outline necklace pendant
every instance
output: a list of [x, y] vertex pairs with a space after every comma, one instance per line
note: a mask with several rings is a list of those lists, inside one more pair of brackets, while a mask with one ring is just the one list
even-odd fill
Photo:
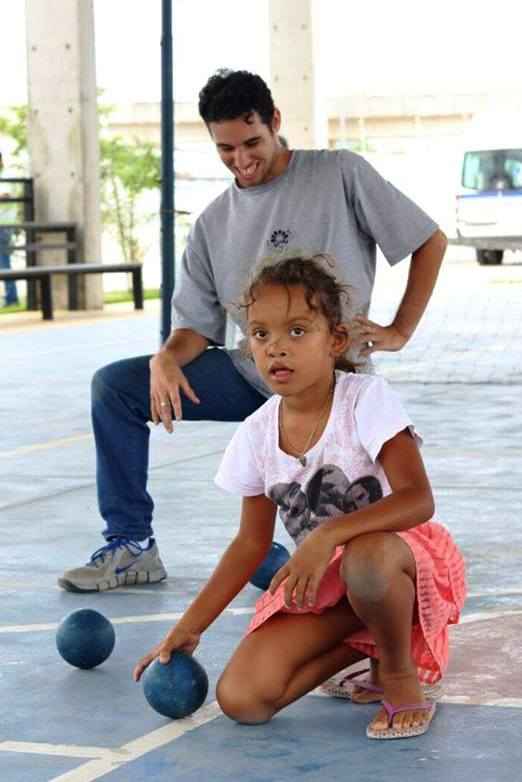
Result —
[[302, 456], [297, 457], [299, 462], [300, 462], [301, 466], [305, 467], [307, 463], [306, 457], [304, 455], [300, 455]]

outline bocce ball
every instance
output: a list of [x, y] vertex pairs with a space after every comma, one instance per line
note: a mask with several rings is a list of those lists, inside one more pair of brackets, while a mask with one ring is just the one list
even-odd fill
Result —
[[204, 668], [193, 656], [180, 652], [174, 652], [169, 662], [165, 664], [156, 659], [145, 671], [143, 677], [143, 686], [145, 697], [151, 707], [162, 715], [176, 720], [190, 715], [202, 705], [207, 695], [209, 686], [208, 677]]
[[115, 633], [112, 623], [100, 613], [91, 609], [79, 609], [71, 613], [63, 619], [58, 628], [56, 636], [56, 643], [58, 651], [64, 660], [73, 666], [83, 669], [91, 669], [101, 664], [110, 656], [115, 644]]
[[282, 545], [274, 541], [269, 552], [261, 564], [254, 573], [250, 579], [250, 583], [262, 590], [267, 590], [273, 577], [280, 568], [287, 562], [290, 557], [288, 550]]

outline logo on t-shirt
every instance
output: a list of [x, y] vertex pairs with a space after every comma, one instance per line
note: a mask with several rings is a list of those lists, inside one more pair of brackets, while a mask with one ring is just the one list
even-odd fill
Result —
[[289, 241], [292, 235], [292, 231], [289, 229], [277, 229], [273, 230], [267, 243], [268, 247], [272, 250], [282, 251], [287, 249]]

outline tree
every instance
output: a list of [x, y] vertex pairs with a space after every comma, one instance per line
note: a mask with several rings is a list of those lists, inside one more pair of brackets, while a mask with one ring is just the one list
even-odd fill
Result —
[[[130, 144], [119, 136], [110, 137], [107, 127], [109, 117], [113, 110], [110, 106], [99, 104], [100, 126], [100, 174], [102, 186], [101, 201], [101, 214], [104, 225], [114, 230], [124, 258], [126, 262], [142, 262], [145, 252], [138, 237], [138, 229], [155, 217], [157, 213], [147, 213], [140, 209], [140, 199], [145, 191], [158, 189], [160, 182], [160, 157], [153, 144], [136, 139]], [[28, 146], [27, 131], [28, 106], [24, 105], [11, 107], [9, 116], [0, 116], [0, 134], [10, 137], [16, 143], [12, 155], [19, 160], [26, 159]]]
[[[27, 140], [27, 125], [28, 107], [25, 105], [11, 107], [9, 110], [11, 116], [0, 116], [0, 135], [7, 136], [14, 140], [15, 146], [12, 155], [19, 160], [26, 161], [28, 143]], [[21, 168], [25, 168], [25, 165], [20, 165]]]
[[132, 144], [127, 143], [120, 137], [100, 138], [100, 172], [102, 184], [102, 219], [105, 225], [114, 228], [125, 262], [141, 262], [145, 253], [138, 238], [138, 228], [155, 217], [157, 213], [147, 213], [139, 209], [140, 196], [147, 190], [157, 190], [160, 182], [160, 158], [152, 144], [135, 139]]

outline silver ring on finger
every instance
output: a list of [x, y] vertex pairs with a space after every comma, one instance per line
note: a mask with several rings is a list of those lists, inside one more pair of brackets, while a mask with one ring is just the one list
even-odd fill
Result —
[[160, 408], [165, 408], [169, 406], [169, 403], [165, 401], [160, 402]]

